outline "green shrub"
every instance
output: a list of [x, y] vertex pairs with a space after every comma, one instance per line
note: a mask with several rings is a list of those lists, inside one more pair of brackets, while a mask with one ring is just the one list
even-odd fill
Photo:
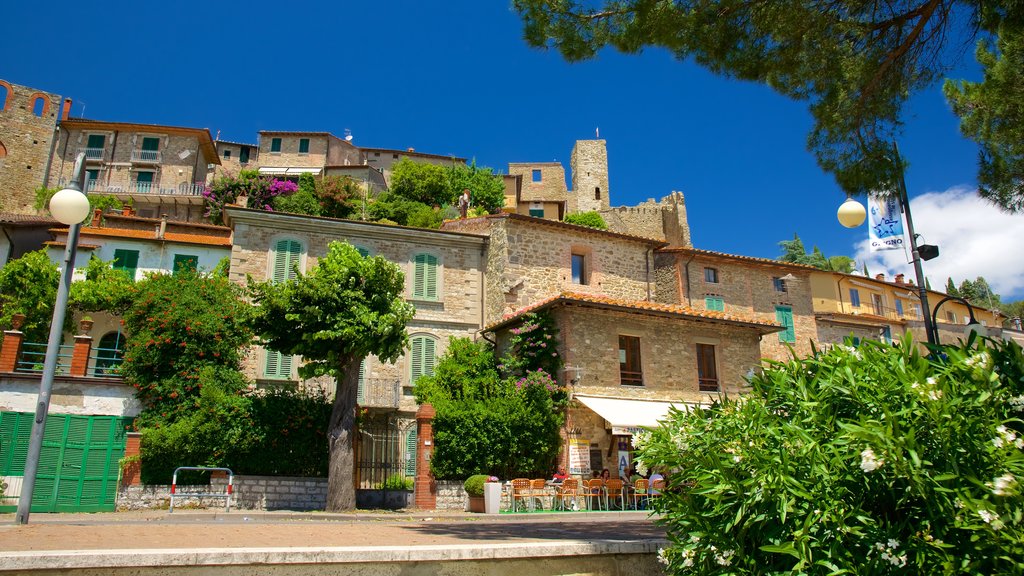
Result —
[[381, 487], [386, 490], [412, 490], [414, 483], [413, 479], [407, 477], [401, 473], [396, 473], [387, 477]]
[[[45, 249], [25, 253], [22, 257], [10, 261], [0, 269], [0, 329], [5, 330], [11, 326], [11, 317], [16, 313], [23, 313], [26, 317], [22, 330], [26, 342], [47, 343], [50, 323], [52, 319], [57, 289], [60, 279], [58, 267], [48, 257]], [[70, 327], [71, 314], [68, 314], [66, 327]]]
[[565, 216], [563, 220], [566, 223], [589, 227], [602, 230], [607, 230], [607, 225], [602, 216], [597, 211], [590, 211], [588, 212], [573, 213]]
[[476, 474], [478, 475], [473, 475], [466, 479], [464, 483], [464, 488], [469, 496], [482, 497], [484, 493], [484, 484], [489, 480], [490, 476], [485, 474]]
[[838, 346], [805, 359], [773, 364], [752, 379], [750, 392], [743, 399], [685, 413], [674, 410], [658, 430], [636, 436], [640, 462], [668, 473], [668, 490], [657, 506], [673, 543], [660, 554], [673, 573], [867, 574], [1020, 573], [1024, 568], [1024, 541], [1021, 479], [1024, 474], [1024, 424], [1019, 415], [1024, 406], [1024, 357], [1018, 344], [987, 342], [945, 347], [926, 359], [909, 339], [893, 345], [867, 341], [858, 347]]

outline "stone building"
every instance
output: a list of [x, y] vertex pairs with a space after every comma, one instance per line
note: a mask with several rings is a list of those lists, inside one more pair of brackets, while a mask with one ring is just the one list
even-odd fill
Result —
[[714, 311], [737, 314], [763, 322], [776, 323], [785, 328], [776, 335], [763, 337], [760, 342], [761, 357], [784, 361], [791, 357], [791, 349], [801, 357], [810, 354], [812, 345], [818, 336], [811, 296], [811, 276], [817, 270], [809, 266], [785, 263], [772, 260], [674, 246], [658, 250], [656, 256], [657, 296], [659, 301], [668, 304], [681, 304], [697, 310]]
[[61, 96], [31, 88], [10, 83], [0, 78], [0, 187], [0, 210], [17, 214], [36, 214], [35, 203], [35, 190], [41, 186], [47, 185], [48, 168], [57, 135], [57, 127], [61, 119], [66, 119], [71, 107], [71, 99], [62, 100]]
[[404, 150], [382, 148], [360, 147], [366, 158], [366, 163], [382, 173], [386, 183], [389, 187], [392, 167], [403, 159], [408, 159], [414, 162], [444, 166], [454, 166], [465, 165], [467, 159], [451, 155], [443, 155], [419, 152], [410, 147]]
[[255, 144], [215, 139], [214, 143], [220, 162], [219, 166], [215, 165], [211, 170], [211, 178], [217, 178], [223, 176], [237, 177], [240, 171], [244, 169], [253, 169], [258, 166], [259, 156], [259, 147]]
[[84, 152], [86, 159], [86, 190], [91, 194], [111, 195], [132, 206], [140, 216], [151, 218], [167, 217], [176, 221], [201, 221], [205, 210], [203, 194], [211, 167], [220, 164], [209, 130], [193, 128], [71, 118], [63, 120], [50, 171], [50, 186], [62, 187], [72, 180], [76, 156]]

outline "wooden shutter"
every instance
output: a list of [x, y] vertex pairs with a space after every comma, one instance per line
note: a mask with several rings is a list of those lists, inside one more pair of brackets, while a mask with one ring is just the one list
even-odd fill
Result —
[[267, 349], [266, 354], [264, 374], [265, 378], [280, 379], [291, 379], [294, 356], [281, 353], [277, 351]]
[[437, 275], [438, 262], [435, 256], [428, 254], [417, 254], [414, 260], [414, 281], [413, 294], [414, 298], [434, 299], [438, 298]]
[[114, 255], [115, 261], [113, 265], [114, 269], [122, 270], [126, 271], [131, 279], [135, 280], [138, 265], [139, 251], [135, 250], [116, 249]]
[[87, 144], [87, 148], [94, 149], [103, 149], [105, 145], [105, 135], [99, 134], [92, 134], [88, 136]]
[[419, 377], [433, 374], [436, 360], [435, 355], [436, 351], [434, 338], [427, 336], [417, 336], [412, 339], [411, 354], [411, 384], [414, 386]]
[[724, 311], [724, 299], [720, 297], [705, 297], [705, 303], [706, 309], [712, 311]]
[[358, 378], [357, 399], [357, 403], [361, 405], [365, 403], [365, 391], [366, 385], [365, 381], [366, 359], [364, 358], [360, 364]]
[[417, 439], [417, 432], [415, 428], [413, 428], [408, 433], [406, 437], [405, 456], [405, 475], [408, 477], [414, 477], [416, 473]]
[[795, 342], [795, 333], [792, 309], [791, 307], [783, 306], [776, 306], [776, 317], [778, 323], [785, 327], [785, 330], [779, 333], [779, 341], [792, 343]]
[[141, 149], [144, 151], [159, 151], [159, 138], [151, 137], [144, 137], [142, 142]]
[[297, 274], [295, 268], [299, 265], [302, 249], [302, 244], [295, 240], [286, 239], [277, 241], [275, 245], [274, 264], [272, 274], [272, 280], [276, 283], [284, 282], [296, 278]]
[[177, 273], [184, 270], [197, 271], [197, 266], [198, 256], [181, 254], [175, 254], [173, 262], [173, 267], [172, 272]]

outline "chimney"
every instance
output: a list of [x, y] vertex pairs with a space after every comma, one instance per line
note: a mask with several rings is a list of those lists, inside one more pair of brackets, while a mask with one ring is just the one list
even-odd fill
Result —
[[69, 116], [72, 106], [72, 98], [65, 98], [63, 103], [61, 115], [61, 120], [67, 120]]
[[90, 223], [90, 227], [96, 228], [100, 227], [102, 219], [102, 209], [98, 208], [94, 210], [93, 217]]
[[407, 151], [411, 153], [415, 152], [415, 149], [413, 147], [409, 147], [408, 146]]
[[133, 216], [136, 214], [135, 213], [131, 205], [127, 204], [126, 204], [122, 206], [122, 216]]
[[901, 285], [905, 284], [905, 278], [904, 274], [900, 273], [902, 274], [897, 274], [895, 277], [895, 283]]
[[885, 275], [881, 273], [877, 274], [876, 273], [875, 279], [879, 281], [885, 281]]
[[161, 219], [158, 230], [157, 239], [164, 239], [166, 231], [167, 225], [167, 214], [161, 214]]

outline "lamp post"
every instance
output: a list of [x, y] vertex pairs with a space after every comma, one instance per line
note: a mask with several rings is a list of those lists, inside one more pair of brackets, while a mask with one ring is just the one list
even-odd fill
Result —
[[[901, 208], [906, 217], [907, 231], [912, 253], [912, 260], [915, 270], [924, 325], [927, 338], [930, 344], [938, 344], [928, 303], [926, 283], [923, 272], [921, 255], [914, 230], [909, 200], [906, 188], [904, 173], [897, 145], [893, 141], [893, 148], [895, 156], [894, 163], [900, 167], [897, 193]], [[865, 221], [866, 211], [861, 203], [849, 196], [837, 211], [837, 217], [842, 225], [849, 228], [859, 227]], [[933, 245], [928, 259], [937, 255], [937, 249]]]
[[69, 226], [61, 276], [51, 323], [37, 403], [25, 462], [23, 482], [16, 513], [16, 524], [27, 524], [29, 517], [40, 457], [59, 350], [63, 337], [63, 329], [81, 222], [88, 216], [90, 208], [88, 200], [82, 189], [85, 173], [85, 153], [80, 153], [76, 160], [72, 181], [67, 188], [59, 191], [51, 198], [49, 208], [53, 217], [58, 221]]
[[[972, 305], [966, 299], [956, 296], [946, 296], [937, 303], [932, 312], [933, 318], [938, 318], [938, 312], [941, 306], [948, 301], [957, 301], [963, 304], [967, 307], [969, 318], [968, 322], [965, 327], [965, 336], [969, 337], [971, 332], [975, 332], [980, 336], [987, 336], [988, 332], [976, 319]], [[935, 343], [939, 343], [939, 329], [936, 321], [933, 325]]]

